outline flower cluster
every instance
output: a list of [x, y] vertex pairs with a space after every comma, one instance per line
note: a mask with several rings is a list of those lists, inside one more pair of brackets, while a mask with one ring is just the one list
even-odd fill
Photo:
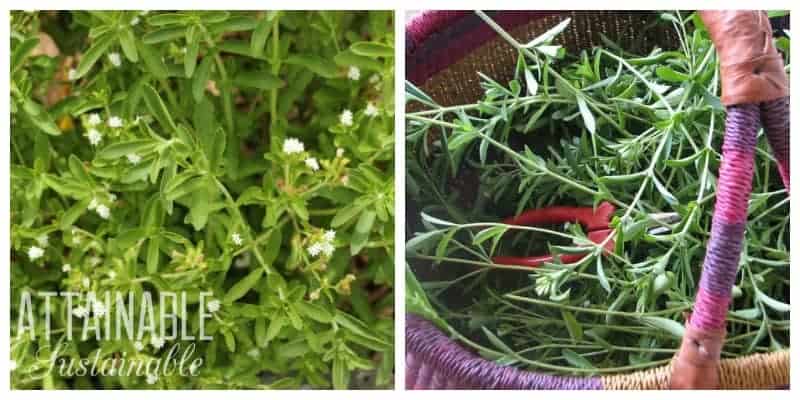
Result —
[[316, 240], [312, 241], [311, 245], [307, 249], [308, 253], [313, 257], [317, 257], [318, 255], [323, 254], [328, 257], [332, 255], [335, 250], [333, 243], [336, 233], [334, 230], [327, 230]]

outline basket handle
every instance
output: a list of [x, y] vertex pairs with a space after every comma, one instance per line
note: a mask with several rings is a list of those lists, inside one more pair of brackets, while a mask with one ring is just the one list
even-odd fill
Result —
[[[763, 121], [770, 142], [778, 160], [782, 178], [787, 189], [789, 185], [788, 154], [788, 78], [784, 70], [782, 58], [773, 45], [772, 30], [766, 13], [762, 11], [699, 11], [714, 44], [720, 61], [722, 85], [722, 103], [727, 107], [726, 128], [711, 233], [692, 315], [687, 317], [686, 328], [679, 351], [672, 365], [670, 387], [677, 389], [711, 389], [719, 387], [719, 364], [726, 331], [725, 319], [731, 299], [731, 291], [735, 282], [747, 219], [747, 204], [752, 188], [756, 134]], [[778, 111], [784, 109], [775, 105], [787, 104], [783, 115]]]

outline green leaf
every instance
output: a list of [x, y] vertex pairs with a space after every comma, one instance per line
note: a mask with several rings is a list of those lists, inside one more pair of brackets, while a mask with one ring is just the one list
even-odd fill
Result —
[[517, 353], [514, 351], [500, 339], [492, 332], [484, 326], [481, 327], [484, 333], [492, 344], [498, 348], [507, 355], [513, 355]]
[[375, 220], [376, 214], [374, 211], [364, 211], [361, 215], [357, 223], [353, 234], [351, 237], [351, 243], [350, 250], [352, 255], [357, 255], [367, 243]]
[[174, 40], [185, 36], [185, 27], [175, 27], [173, 28], [164, 28], [149, 32], [142, 37], [143, 44], [151, 45]]
[[686, 81], [690, 78], [688, 75], [676, 71], [667, 66], [659, 66], [656, 70], [656, 75], [663, 80], [670, 82], [674, 82], [678, 83]]
[[136, 46], [136, 40], [132, 29], [128, 28], [123, 28], [119, 33], [119, 41], [124, 54], [128, 60], [134, 63], [138, 62], [138, 54]]
[[186, 14], [178, 12], [167, 12], [165, 13], [160, 13], [152, 16], [147, 19], [147, 24], [155, 26], [161, 26], [187, 23], [192, 17]]
[[295, 306], [300, 312], [302, 314], [310, 318], [322, 323], [330, 323], [333, 321], [333, 317], [329, 311], [324, 307], [313, 303], [302, 301], [295, 304]]
[[60, 220], [60, 229], [65, 230], [69, 229], [81, 215], [87, 211], [87, 207], [90, 201], [88, 198], [82, 200], [77, 202], [64, 212]]
[[163, 62], [160, 52], [155, 50], [152, 46], [145, 44], [140, 41], [136, 41], [137, 48], [146, 68], [152, 75], [158, 79], [166, 79], [169, 74], [166, 67]]
[[337, 228], [343, 225], [348, 222], [361, 212], [364, 207], [358, 203], [354, 203], [339, 209], [332, 220], [330, 227]]
[[337, 69], [334, 63], [319, 56], [314, 54], [304, 54], [302, 55], [292, 55], [285, 59], [286, 64], [302, 66], [319, 75], [325, 78], [334, 78], [337, 74]]
[[596, 267], [598, 280], [601, 286], [605, 289], [607, 293], [611, 294], [611, 289], [603, 267], [602, 257], [597, 255], [596, 260]]
[[147, 257], [146, 261], [147, 269], [148, 274], [152, 275], [157, 273], [158, 269], [159, 255], [159, 248], [161, 239], [160, 235], [153, 235], [149, 240], [147, 250]]
[[561, 310], [562, 316], [565, 322], [566, 326], [571, 338], [576, 342], [583, 340], [583, 328], [571, 312], [567, 310]]
[[115, 143], [107, 146], [97, 153], [97, 157], [108, 160], [115, 159], [126, 156], [130, 154], [135, 154], [142, 155], [148, 152], [155, 147], [155, 143], [149, 139], [135, 139], [127, 141]]
[[52, 136], [60, 136], [61, 132], [49, 112], [48, 112], [37, 102], [31, 99], [25, 98], [23, 107], [30, 121], [38, 128], [45, 133]]
[[551, 42], [555, 37], [565, 30], [571, 21], [572, 19], [568, 18], [558, 24], [544, 33], [535, 38], [523, 46], [525, 48], [531, 48], [539, 46], [543, 44]]
[[115, 37], [109, 33], [107, 33], [95, 39], [92, 45], [82, 56], [76, 70], [76, 78], [78, 79], [87, 74], [94, 65], [105, 53], [115, 40]]
[[569, 364], [579, 368], [586, 369], [590, 370], [595, 368], [586, 358], [572, 350], [564, 348], [562, 351], [562, 355]]
[[173, 120], [169, 111], [156, 90], [151, 85], [144, 85], [143, 94], [147, 107], [163, 128], [174, 134], [178, 130]]
[[195, 72], [192, 82], [192, 95], [196, 102], [199, 102], [204, 96], [206, 85], [210, 75], [213, 58], [208, 55], [206, 55]]
[[374, 58], [379, 57], [390, 58], [394, 56], [394, 48], [385, 44], [373, 42], [358, 42], [351, 45], [350, 48], [355, 54], [367, 57], [372, 57]]
[[279, 88], [283, 86], [283, 82], [278, 78], [267, 71], [243, 71], [236, 76], [233, 82], [234, 86], [252, 88], [264, 90], [270, 90]]
[[264, 270], [260, 268], [254, 270], [235, 284], [225, 295], [224, 300], [225, 303], [232, 303], [244, 296], [261, 280]]
[[787, 304], [774, 299], [768, 296], [760, 291], [756, 291], [756, 299], [763, 304], [776, 311], [781, 312], [789, 312], [791, 307]]
[[594, 134], [596, 130], [596, 123], [595, 119], [593, 115], [589, 109], [585, 99], [583, 96], [577, 96], [576, 98], [577, 104], [585, 126], [590, 133]]
[[356, 54], [350, 50], [346, 50], [337, 54], [334, 58], [334, 62], [341, 67], [347, 67], [354, 66], [366, 70], [381, 71], [383, 68], [383, 64], [379, 61], [373, 58], [359, 55]]
[[332, 372], [333, 388], [337, 390], [343, 390], [348, 389], [349, 386], [350, 374], [346, 367], [344, 360], [340, 356], [335, 356], [333, 360]]
[[650, 326], [661, 329], [666, 332], [678, 338], [682, 338], [685, 330], [684, 326], [674, 320], [661, 317], [643, 316], [638, 318], [647, 325]]
[[250, 48], [251, 53], [255, 55], [259, 55], [263, 54], [264, 49], [265, 45], [270, 33], [273, 23], [270, 18], [265, 17], [260, 19], [256, 28], [251, 35]]
[[197, 60], [199, 49], [200, 41], [195, 41], [193, 42], [187, 43], [186, 50], [184, 57], [184, 70], [186, 78], [191, 78], [194, 73], [197, 64]]
[[23, 40], [22, 42], [15, 46], [12, 53], [11, 62], [11, 75], [15, 72], [22, 66], [24, 61], [32, 51], [32, 50], [38, 46], [39, 42], [39, 38], [34, 36]]
[[524, 71], [525, 80], [528, 93], [531, 96], [536, 96], [538, 89], [538, 83], [534, 77], [530, 69], [526, 68]]

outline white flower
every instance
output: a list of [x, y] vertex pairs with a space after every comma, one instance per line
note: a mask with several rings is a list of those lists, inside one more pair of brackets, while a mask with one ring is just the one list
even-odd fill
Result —
[[30, 260], [33, 261], [43, 256], [45, 251], [41, 248], [37, 246], [31, 246], [28, 251], [27, 253]]
[[231, 239], [235, 245], [240, 246], [242, 245], [243, 241], [239, 233], [234, 233], [231, 235]]
[[323, 237], [326, 242], [332, 242], [335, 238], [336, 232], [333, 230], [328, 230], [324, 233]]
[[356, 81], [360, 79], [360, 70], [359, 68], [354, 66], [350, 66], [348, 70], [348, 71], [347, 75], [350, 80], [352, 80]]
[[[95, 198], [93, 198], [90, 202], [87, 207], [90, 210], [96, 210], [99, 205], [99, 203], [97, 199]], [[73, 230], [73, 235], [77, 234], [76, 233], [76, 231], [74, 228]]]
[[137, 16], [136, 16], [130, 21], [130, 25], [133, 26], [137, 26], [140, 21], [139, 17]]
[[91, 145], [95, 146], [99, 144], [102, 140], [102, 134], [98, 131], [93, 128], [88, 131], [87, 136], [91, 144]]
[[134, 348], [138, 351], [142, 351], [144, 348], [144, 346], [142, 342], [141, 341], [137, 341], [135, 342], [134, 343]]
[[342, 148], [337, 148], [336, 155], [337, 157], [341, 158], [344, 154], [344, 149]]
[[332, 243], [328, 242], [324, 242], [326, 243], [322, 243], [321, 248], [322, 253], [327, 256], [331, 256], [335, 250], [335, 248]]
[[135, 153], [131, 153], [131, 154], [126, 155], [127, 160], [132, 164], [134, 165], [138, 164], [141, 160], [141, 156]]
[[113, 52], [109, 54], [108, 55], [109, 60], [114, 67], [120, 67], [121, 65], [121, 59], [120, 54], [116, 52]]
[[340, 123], [345, 126], [352, 126], [353, 124], [353, 115], [351, 111], [346, 109], [347, 110], [344, 110], [340, 116]]
[[94, 126], [98, 125], [102, 123], [102, 120], [98, 113], [93, 113], [91, 114], [90, 114], [87, 120], [87, 124], [90, 126]]
[[41, 246], [43, 247], [47, 247], [49, 243], [49, 239], [47, 235], [48, 234], [42, 234], [36, 238], [37, 243]]
[[114, 279], [116, 278], [117, 274], [115, 271], [109, 271], [108, 273], [108, 277], [113, 280]]
[[80, 318], [84, 318], [89, 315], [89, 309], [83, 306], [78, 306], [72, 310], [72, 314], [76, 317]]
[[157, 336], [153, 336], [151, 339], [151, 345], [156, 349], [160, 349], [164, 346], [165, 342], [166, 341], [162, 338]]
[[94, 256], [89, 259], [89, 261], [90, 265], [94, 267], [101, 263], [102, 260], [99, 257], [95, 256]]
[[320, 243], [313, 243], [312, 245], [307, 248], [308, 253], [313, 257], [315, 257], [321, 253], [322, 251], [322, 244]]
[[283, 147], [283, 152], [287, 154], [299, 153], [304, 151], [304, 144], [299, 140], [295, 138], [288, 138], [284, 140]]
[[219, 311], [221, 304], [219, 300], [214, 299], [208, 302], [207, 305], [208, 310], [212, 313]]
[[369, 79], [369, 83], [374, 84], [379, 82], [380, 78], [381, 77], [377, 74], [373, 74]]
[[78, 75], [77, 76], [77, 72], [75, 69], [71, 68], [68, 72], [68, 80], [73, 81], [77, 79]]
[[306, 166], [307, 166], [314, 171], [316, 171], [320, 169], [319, 164], [316, 158], [312, 157], [305, 159], [305, 162]]
[[158, 380], [158, 377], [154, 374], [148, 374], [146, 378], [146, 380], [147, 384], [151, 385], [155, 384]]
[[114, 202], [118, 199], [117, 198], [116, 194], [112, 193], [109, 193], [108, 198], [109, 196], [109, 201], [113, 203]]
[[234, 263], [236, 267], [241, 268], [245, 268], [249, 266], [251, 262], [251, 256], [249, 252], [246, 252], [236, 259]]
[[62, 271], [65, 272], [70, 272], [71, 270], [71, 265], [69, 264], [64, 264], [62, 267]]
[[123, 126], [123, 120], [119, 117], [115, 116], [111, 116], [108, 121], [108, 126], [112, 128], [119, 128]]
[[379, 111], [374, 105], [372, 102], [369, 102], [366, 107], [364, 114], [370, 117], [373, 117], [378, 115]]
[[17, 366], [17, 364], [15, 360], [10, 360], [9, 363], [9, 369], [12, 371], [16, 370]]
[[97, 205], [96, 212], [100, 217], [104, 219], [108, 219], [110, 216], [110, 212], [109, 208], [105, 205], [102, 204], [98, 206]]
[[347, 175], [343, 175], [341, 179], [341, 183], [344, 185], [347, 185], [349, 181], [349, 176]]
[[107, 311], [107, 309], [104, 303], [100, 301], [94, 301], [92, 304], [92, 308], [95, 316], [97, 317], [101, 317], [105, 315]]
[[251, 357], [252, 358], [257, 358], [260, 356], [260, 352], [258, 348], [253, 348], [247, 352], [247, 355]]
[[84, 277], [82, 280], [82, 285], [87, 288], [89, 288], [91, 284], [91, 280], [87, 277]]

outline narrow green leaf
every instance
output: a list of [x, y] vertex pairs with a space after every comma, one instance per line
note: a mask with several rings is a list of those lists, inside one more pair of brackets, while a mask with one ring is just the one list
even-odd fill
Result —
[[195, 72], [192, 82], [192, 95], [196, 102], [199, 102], [204, 96], [206, 85], [210, 75], [213, 58], [210, 55], [206, 55]]
[[94, 65], [105, 53], [115, 40], [115, 36], [109, 33], [107, 33], [95, 39], [92, 45], [82, 56], [76, 70], [76, 78], [80, 78], [87, 74]]
[[394, 56], [394, 48], [385, 44], [373, 42], [358, 42], [351, 45], [350, 48], [355, 54], [370, 57], [379, 57], [390, 58]]
[[260, 268], [254, 270], [231, 287], [232, 288], [224, 295], [224, 303], [232, 303], [244, 296], [261, 280], [264, 270]]
[[661, 329], [666, 332], [669, 333], [678, 338], [682, 338], [685, 330], [684, 326], [674, 320], [661, 317], [643, 316], [639, 319], [647, 325], [657, 328]]
[[143, 94], [147, 107], [162, 127], [173, 134], [178, 130], [173, 120], [169, 111], [157, 91], [151, 85], [145, 85], [143, 89]]
[[583, 96], [577, 96], [576, 98], [577, 104], [583, 120], [585, 126], [590, 133], [594, 134], [596, 129], [596, 123], [595, 119], [593, 115], [589, 109], [585, 99]]
[[304, 54], [302, 55], [292, 55], [285, 59], [285, 63], [292, 65], [297, 65], [302, 66], [319, 75], [325, 78], [334, 78], [337, 74], [337, 69], [334, 63], [319, 56], [314, 54]]

